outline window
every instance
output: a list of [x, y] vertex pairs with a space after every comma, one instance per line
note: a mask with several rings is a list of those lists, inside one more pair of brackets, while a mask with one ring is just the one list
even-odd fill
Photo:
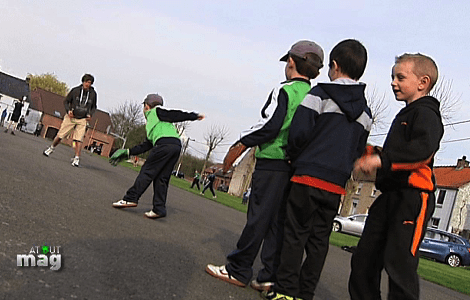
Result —
[[357, 214], [356, 213], [359, 200], [357, 199], [353, 199], [352, 208], [352, 210], [351, 215]]
[[375, 198], [377, 194], [377, 190], [378, 191], [374, 186], [373, 190], [372, 188], [371, 197], [374, 197]]
[[61, 117], [61, 113], [58, 111], [54, 111], [54, 115], [58, 117]]
[[363, 185], [363, 183], [359, 183], [357, 189], [356, 190], [356, 194], [359, 195], [360, 195]]
[[445, 198], [446, 192], [446, 190], [440, 190], [439, 193], [437, 201], [437, 205], [438, 205], [442, 206]]
[[434, 228], [438, 228], [440, 220], [439, 218], [431, 218], [431, 227]]

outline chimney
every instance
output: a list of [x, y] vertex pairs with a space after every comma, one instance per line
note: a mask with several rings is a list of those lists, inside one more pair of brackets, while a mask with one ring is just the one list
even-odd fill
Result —
[[466, 156], [462, 156], [462, 158], [457, 160], [456, 170], [461, 170], [465, 168], [469, 168], [469, 161], [466, 160]]

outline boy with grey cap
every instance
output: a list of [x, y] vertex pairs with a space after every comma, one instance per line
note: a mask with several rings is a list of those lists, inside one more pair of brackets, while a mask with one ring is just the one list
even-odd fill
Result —
[[252, 186], [247, 215], [247, 222], [237, 244], [237, 249], [228, 255], [226, 265], [218, 266], [210, 264], [206, 266], [206, 272], [215, 277], [235, 285], [245, 287], [250, 281], [253, 274], [252, 265], [262, 245], [261, 258], [264, 267], [258, 274], [257, 278], [251, 282], [251, 286], [258, 290], [269, 289], [276, 279], [276, 273], [279, 262], [279, 256], [283, 234], [283, 227], [285, 208], [285, 201], [289, 188], [289, 181], [291, 174], [291, 167], [285, 152], [290, 124], [297, 107], [311, 88], [310, 80], [316, 78], [323, 65], [323, 51], [321, 47], [312, 41], [299, 41], [293, 45], [289, 52], [280, 59], [286, 62], [285, 75], [287, 80], [278, 87], [273, 89], [261, 111], [262, 119], [248, 130], [243, 132], [240, 139], [232, 147], [258, 147], [255, 155], [257, 159], [252, 181]]
[[141, 196], [152, 182], [154, 188], [153, 205], [153, 209], [143, 215], [147, 217], [153, 219], [161, 218], [166, 216], [166, 199], [169, 181], [173, 168], [179, 157], [181, 149], [181, 144], [180, 137], [175, 127], [172, 123], [190, 120], [202, 120], [205, 116], [194, 112], [185, 112], [178, 110], [168, 110], [163, 108], [163, 98], [157, 94], [148, 94], [144, 101], [144, 113], [146, 120], [146, 127], [147, 139], [142, 143], [130, 149], [121, 149], [116, 151], [110, 159], [110, 163], [115, 165], [120, 161], [128, 158], [132, 155], [138, 155], [150, 150], [150, 153], [135, 181], [134, 185], [129, 189], [123, 199], [113, 203], [113, 207], [117, 208], [136, 207]]

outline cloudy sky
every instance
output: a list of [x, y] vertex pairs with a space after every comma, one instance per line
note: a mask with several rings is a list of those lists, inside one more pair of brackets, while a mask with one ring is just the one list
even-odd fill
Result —
[[[375, 88], [389, 105], [387, 121], [391, 120], [403, 104], [395, 101], [390, 86], [390, 75], [395, 56], [407, 52], [421, 52], [434, 58], [438, 64], [441, 77], [452, 83], [452, 93], [460, 99], [461, 104], [453, 122], [470, 120], [470, 77], [467, 72], [470, 68], [470, 41], [468, 31], [470, 24], [467, 14], [470, 10], [470, 0], [443, 1], [364, 1], [226, 1], [222, 0], [186, 1], [140, 1], [0, 0], [2, 8], [0, 12], [0, 71], [22, 78], [29, 74], [53, 73], [70, 87], [77, 86], [83, 73], [92, 73], [95, 77], [95, 88], [98, 93], [98, 108], [107, 111], [126, 101], [142, 101], [146, 94], [157, 92], [163, 96], [167, 107], [198, 111], [207, 115], [204, 121], [191, 123], [187, 135], [196, 141], [190, 143], [189, 151], [197, 155], [204, 152], [204, 135], [212, 125], [226, 126], [230, 133], [225, 145], [230, 144], [238, 138], [241, 131], [256, 123], [260, 116], [259, 112], [272, 88], [284, 79], [284, 63], [278, 61], [294, 42], [303, 39], [313, 40], [322, 46], [327, 54], [335, 44], [344, 39], [353, 38], [360, 40], [368, 49], [369, 59], [365, 74], [360, 80], [368, 84], [368, 92]], [[470, 154], [470, 140], [452, 142], [470, 137], [470, 122], [448, 127], [435, 165], [454, 165], [457, 158]], [[227, 146], [215, 149], [213, 159], [218, 162], [223, 159]], [[329, 81], [324, 68], [316, 81]], [[372, 134], [386, 133], [388, 127], [375, 129]], [[373, 143], [382, 144], [383, 135], [371, 139]]]

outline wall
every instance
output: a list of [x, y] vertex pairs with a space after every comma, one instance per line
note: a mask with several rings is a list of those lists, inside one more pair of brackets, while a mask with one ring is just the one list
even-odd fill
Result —
[[[441, 230], [447, 231], [451, 231], [450, 225], [451, 217], [455, 204], [456, 197], [458, 192], [458, 190], [442, 188], [437, 188], [436, 193], [435, 191], [436, 203], [435, 210], [433, 214], [432, 218], [437, 218], [440, 220], [437, 228]], [[442, 191], [445, 190], [446, 192], [444, 199], [443, 205], [436, 204], [438, 199], [440, 191]], [[428, 226], [431, 227], [431, 220]]]
[[461, 186], [458, 192], [453, 211], [452, 215], [451, 220], [452, 231], [459, 233], [465, 230], [468, 231], [470, 230], [470, 226], [469, 222], [466, 222], [468, 214], [469, 214], [468, 209], [468, 204], [470, 204], [470, 182], [465, 185]]

